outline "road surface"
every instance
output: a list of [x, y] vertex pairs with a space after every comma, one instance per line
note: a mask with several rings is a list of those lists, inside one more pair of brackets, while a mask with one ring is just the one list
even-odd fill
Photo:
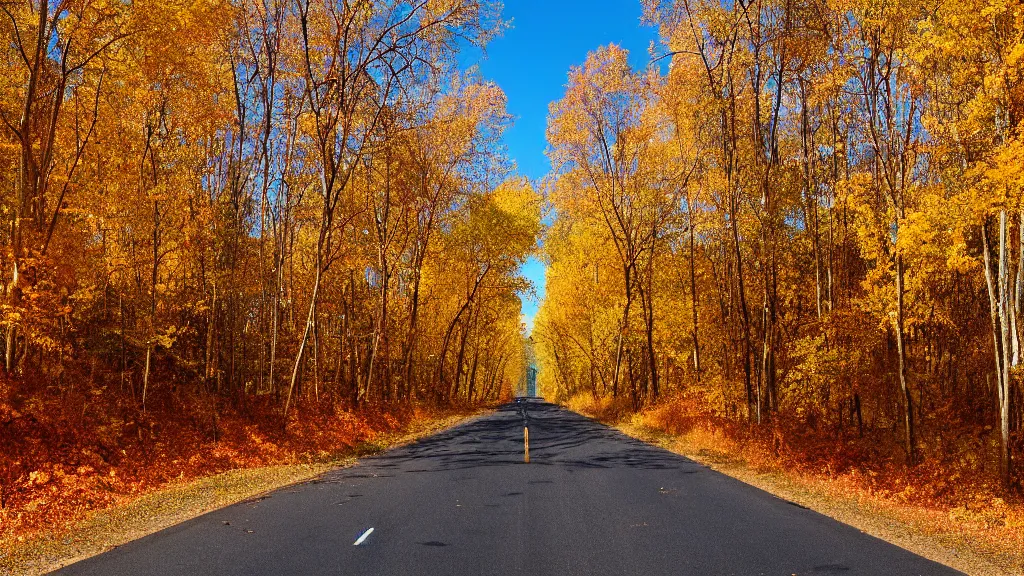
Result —
[[523, 463], [523, 419], [516, 405], [508, 405], [487, 416], [315, 480], [201, 516], [61, 570], [61, 575], [346, 575], [644, 575], [944, 575], [956, 572], [806, 509], [749, 486], [670, 452], [638, 442], [602, 425], [548, 403], [529, 401], [530, 464]]

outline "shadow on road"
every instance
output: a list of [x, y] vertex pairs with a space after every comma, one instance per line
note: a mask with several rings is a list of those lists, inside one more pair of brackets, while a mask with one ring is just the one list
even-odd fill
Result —
[[[573, 469], [609, 469], [613, 468], [652, 469], [683, 468], [682, 472], [691, 473], [704, 469], [700, 465], [676, 454], [642, 443], [608, 427], [595, 425], [593, 421], [552, 404], [539, 401], [528, 401], [525, 420], [529, 426], [531, 466], [555, 466]], [[381, 478], [383, 472], [391, 468], [401, 468], [403, 472], [435, 472], [521, 465], [523, 458], [522, 430], [525, 419], [518, 404], [507, 404], [499, 408], [494, 416], [473, 421], [378, 457], [365, 458], [360, 467], [336, 471], [322, 481], [364, 477], [371, 474]], [[374, 474], [368, 470], [381, 471]]]

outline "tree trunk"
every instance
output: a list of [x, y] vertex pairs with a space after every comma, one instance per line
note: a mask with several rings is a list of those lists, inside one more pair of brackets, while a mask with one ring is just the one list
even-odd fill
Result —
[[699, 302], [699, 297], [696, 285], [695, 272], [695, 226], [693, 220], [692, 200], [688, 193], [687, 204], [687, 208], [689, 215], [689, 250], [690, 254], [689, 263], [691, 302], [692, 323], [691, 334], [693, 349], [693, 360], [695, 379], [696, 383], [700, 384], [701, 372], [700, 345], [699, 341], [698, 330], [699, 326], [698, 322], [699, 316], [698, 310]]
[[307, 341], [314, 319], [316, 308], [316, 304], [321, 282], [321, 259], [318, 251], [315, 267], [315, 278], [307, 318], [300, 341], [293, 368], [290, 382], [283, 413], [285, 420], [283, 425], [287, 426], [287, 416], [292, 400], [292, 395], [298, 379], [306, 341]]
[[906, 353], [905, 346], [904, 295], [904, 271], [902, 255], [896, 255], [896, 277], [897, 299], [896, 327], [899, 380], [904, 404], [905, 436], [905, 445], [908, 456], [908, 460], [912, 465], [917, 463], [912, 395], [907, 380]]
[[617, 397], [620, 379], [625, 337], [628, 335], [629, 321], [629, 313], [633, 298], [632, 289], [632, 277], [630, 268], [627, 265], [623, 270], [624, 275], [626, 299], [620, 323], [616, 349], [615, 367], [614, 371], [612, 384], [613, 392], [613, 398]]
[[1004, 209], [999, 216], [999, 238], [997, 270], [997, 277], [993, 279], [991, 256], [991, 249], [988, 239], [987, 225], [983, 225], [982, 232], [985, 274], [989, 297], [996, 368], [996, 384], [999, 413], [1000, 445], [1000, 476], [1004, 485], [1008, 487], [1012, 480], [1012, 465], [1010, 435], [1010, 413], [1012, 370], [1019, 362], [1019, 340], [1016, 336], [1017, 327], [1014, 305], [1019, 299], [1019, 294], [1010, 295], [1010, 276], [1007, 245], [1008, 219]]

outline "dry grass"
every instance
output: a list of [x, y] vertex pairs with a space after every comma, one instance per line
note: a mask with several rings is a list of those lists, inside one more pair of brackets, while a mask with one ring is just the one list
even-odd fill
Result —
[[[779, 455], [778, 442], [738, 433], [726, 422], [696, 415], [683, 403], [668, 403], [638, 414], [632, 414], [628, 406], [578, 396], [566, 403], [571, 409], [615, 426], [626, 434], [685, 456], [779, 497], [802, 505], [918, 554], [966, 573], [986, 576], [1024, 574], [1024, 504], [984, 494], [976, 498], [963, 495], [937, 502], [913, 496], [916, 478], [905, 479], [901, 489], [884, 489], [881, 481], [863, 468], [848, 463], [839, 469], [825, 464], [796, 466]], [[918, 486], [921, 492], [929, 493], [929, 486]], [[884, 479], [892, 484], [895, 472]]]
[[110, 507], [90, 513], [80, 520], [58, 528], [11, 536], [0, 540], [0, 576], [42, 574], [216, 509], [255, 497], [272, 490], [313, 479], [331, 469], [353, 465], [357, 456], [376, 453], [405, 444], [468, 420], [479, 413], [423, 416], [412, 420], [400, 430], [375, 436], [372, 440], [326, 458], [314, 456], [307, 462], [236, 469], [190, 481], [175, 482], [143, 495], [122, 499]]

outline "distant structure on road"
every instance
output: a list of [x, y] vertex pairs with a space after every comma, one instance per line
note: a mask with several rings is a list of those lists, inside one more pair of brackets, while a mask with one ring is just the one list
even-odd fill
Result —
[[538, 370], [536, 356], [534, 352], [534, 343], [532, 337], [528, 337], [524, 339], [523, 354], [523, 363], [524, 369], [519, 383], [516, 390], [516, 396], [525, 396], [530, 397], [537, 396], [537, 376]]
[[537, 368], [535, 365], [528, 365], [524, 371], [523, 384], [521, 388], [525, 393], [524, 395], [530, 397], [537, 396], [537, 388], [536, 384]]

